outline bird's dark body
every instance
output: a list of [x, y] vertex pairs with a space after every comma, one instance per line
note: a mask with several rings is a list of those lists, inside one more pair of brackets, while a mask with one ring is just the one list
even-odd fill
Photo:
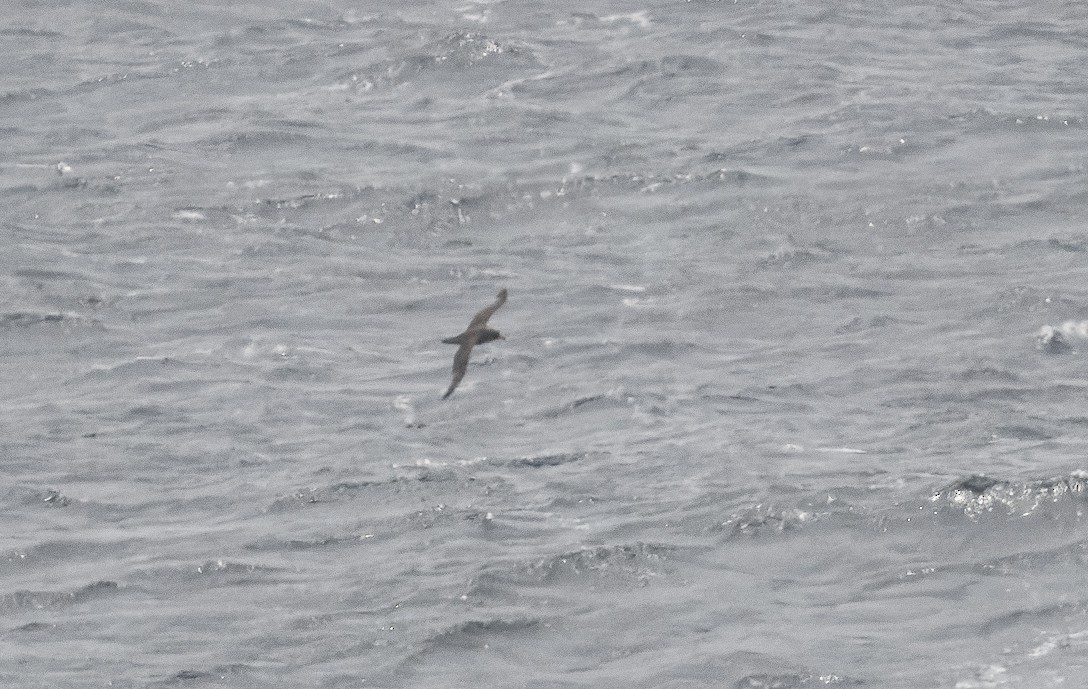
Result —
[[[506, 339], [496, 330], [488, 328], [483, 330], [479, 331], [475, 344], [480, 345], [498, 339]], [[455, 336], [441, 340], [443, 343], [461, 345], [467, 335], [467, 331]]]

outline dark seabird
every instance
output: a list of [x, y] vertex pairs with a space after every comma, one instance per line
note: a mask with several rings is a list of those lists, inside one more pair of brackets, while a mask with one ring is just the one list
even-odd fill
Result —
[[488, 319], [504, 304], [507, 298], [507, 291], [504, 287], [498, 294], [496, 301], [476, 314], [464, 332], [458, 335], [444, 339], [443, 343], [460, 345], [455, 355], [453, 365], [453, 374], [450, 386], [441, 398], [446, 399], [451, 395], [466, 373], [472, 348], [477, 344], [481, 344], [498, 339], [505, 339], [497, 330], [486, 327]]

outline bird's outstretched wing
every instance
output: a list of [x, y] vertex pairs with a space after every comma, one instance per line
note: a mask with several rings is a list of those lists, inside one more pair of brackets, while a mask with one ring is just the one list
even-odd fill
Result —
[[497, 295], [497, 299], [494, 303], [478, 312], [473, 318], [465, 332], [476, 329], [481, 329], [486, 325], [488, 320], [505, 302], [507, 298], [507, 291], [504, 287]]
[[471, 351], [477, 339], [474, 337], [466, 337], [459, 347], [455, 355], [452, 370], [453, 374], [451, 382], [449, 387], [442, 397], [444, 399], [449, 397], [464, 377], [466, 373]]

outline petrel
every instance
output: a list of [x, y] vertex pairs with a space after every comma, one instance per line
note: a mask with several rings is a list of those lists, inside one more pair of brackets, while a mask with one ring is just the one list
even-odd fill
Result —
[[455, 336], [442, 340], [443, 343], [460, 345], [455, 355], [452, 369], [453, 373], [450, 386], [441, 398], [447, 399], [454, 391], [466, 373], [472, 348], [477, 344], [481, 344], [498, 339], [505, 339], [497, 330], [486, 327], [488, 319], [504, 304], [507, 298], [507, 291], [504, 287], [498, 294], [495, 302], [477, 313], [473, 318], [465, 331]]

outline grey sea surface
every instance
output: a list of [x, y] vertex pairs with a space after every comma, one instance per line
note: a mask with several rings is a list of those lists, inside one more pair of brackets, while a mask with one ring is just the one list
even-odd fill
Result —
[[[453, 2], [34, 2], [12, 1], [0, 33], [0, 287], [0, 687], [818, 687], [1068, 687], [1088, 685], [1088, 323], [1088, 13], [1081, 2], [778, 2], [457, 0]], [[508, 338], [475, 348], [466, 379], [445, 402], [454, 347], [442, 344], [505, 286], [511, 297], [490, 321]]]

